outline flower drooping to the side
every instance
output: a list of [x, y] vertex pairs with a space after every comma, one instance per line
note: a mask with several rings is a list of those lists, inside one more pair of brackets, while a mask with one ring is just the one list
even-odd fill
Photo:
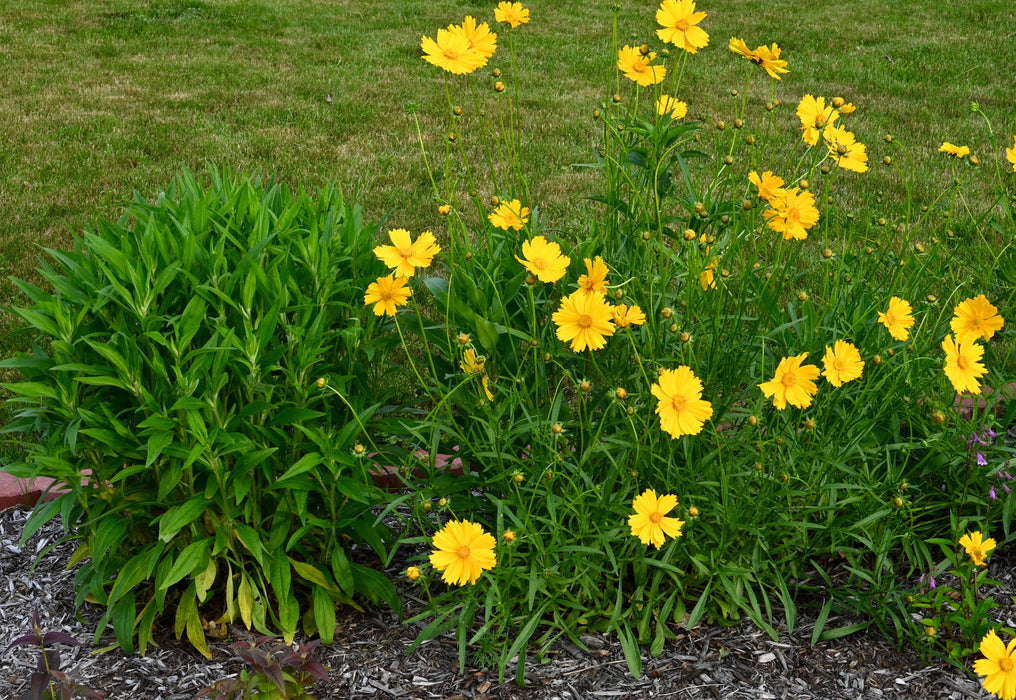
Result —
[[972, 298], [968, 298], [956, 306], [950, 326], [959, 343], [971, 343], [980, 338], [990, 340], [996, 331], [1000, 331], [1004, 324], [1004, 320], [998, 313], [998, 309], [982, 294]]
[[857, 348], [847, 341], [837, 340], [832, 348], [827, 345], [823, 363], [825, 368], [823, 374], [832, 385], [839, 388], [843, 383], [860, 378], [863, 372], [864, 363]]
[[421, 48], [424, 54], [423, 58], [429, 62], [453, 74], [469, 74], [486, 63], [488, 58], [475, 48], [471, 47], [469, 39], [462, 32], [453, 32], [446, 29], [437, 29], [437, 40], [424, 36], [421, 41]]
[[631, 529], [631, 534], [639, 538], [644, 545], [652, 544], [659, 550], [668, 536], [676, 538], [681, 536], [684, 522], [676, 518], [666, 517], [669, 512], [679, 504], [676, 495], [670, 494], [664, 494], [658, 497], [654, 489], [649, 489], [634, 498], [632, 506], [636, 512], [628, 517], [628, 524]]
[[659, 383], [651, 385], [651, 392], [658, 400], [656, 411], [660, 418], [661, 429], [670, 434], [673, 440], [685, 435], [695, 435], [701, 432], [704, 422], [712, 417], [713, 412], [711, 403], [702, 399], [703, 386], [701, 380], [696, 377], [690, 367], [683, 365], [674, 370], [666, 369], [660, 370]]
[[715, 289], [715, 275], [714, 271], [718, 262], [718, 258], [714, 256], [707, 265], [705, 269], [701, 272], [699, 278], [700, 284], [703, 290]]
[[417, 267], [426, 267], [430, 265], [434, 256], [441, 250], [434, 236], [429, 230], [420, 234], [416, 241], [412, 241], [410, 232], [404, 229], [393, 229], [389, 234], [393, 245], [376, 247], [373, 252], [384, 264], [393, 269], [395, 276], [400, 277], [409, 277], [413, 276]]
[[966, 156], [971, 152], [968, 146], [958, 146], [948, 142], [944, 142], [938, 150], [949, 155], [952, 155], [958, 158], [962, 158]]
[[980, 642], [979, 649], [984, 658], [975, 660], [973, 668], [978, 675], [983, 676], [982, 684], [985, 690], [996, 695], [1002, 700], [1013, 700], [1016, 696], [1016, 638], [1009, 641], [1008, 645], [1004, 644], [992, 628]]
[[375, 304], [373, 311], [378, 316], [385, 314], [392, 316], [396, 315], [397, 307], [405, 305], [411, 295], [411, 290], [407, 285], [408, 281], [407, 277], [397, 277], [389, 276], [379, 278], [368, 286], [364, 298], [365, 305]]
[[761, 176], [755, 171], [749, 172], [749, 181], [757, 187], [759, 197], [771, 204], [778, 198], [783, 196], [787, 191], [783, 187], [785, 181], [781, 178], [774, 175], [772, 171], [764, 171]]
[[435, 570], [444, 572], [442, 577], [445, 583], [462, 585], [475, 583], [484, 570], [494, 569], [496, 562], [496, 555], [494, 551], [496, 544], [494, 537], [484, 531], [481, 525], [467, 521], [450, 521], [434, 535], [433, 542], [434, 551], [429, 555], [430, 562]]
[[562, 299], [560, 308], [553, 314], [552, 319], [557, 326], [556, 334], [559, 339], [566, 342], [570, 341], [572, 351], [579, 352], [586, 349], [597, 350], [605, 346], [607, 337], [612, 336], [616, 330], [610, 305], [606, 303], [603, 294], [585, 294], [581, 289]]
[[814, 195], [810, 192], [801, 190], [797, 187], [783, 191], [770, 202], [771, 208], [764, 211], [763, 216], [767, 221], [769, 228], [782, 234], [784, 240], [805, 240], [807, 236], [807, 231], [817, 223], [820, 215], [815, 203]]
[[481, 384], [488, 401], [493, 401], [494, 396], [489, 387], [489, 380], [487, 374], [484, 369], [486, 360], [483, 356], [477, 358], [475, 348], [467, 348], [464, 353], [463, 359], [460, 363], [460, 367], [464, 373], [470, 375], [481, 374]]
[[819, 368], [814, 365], [803, 365], [809, 353], [804, 353], [800, 355], [784, 358], [778, 366], [773, 379], [758, 385], [767, 398], [772, 398], [774, 407], [781, 411], [789, 403], [799, 408], [806, 408], [811, 405], [813, 396], [817, 393], [817, 386], [814, 381], [820, 376]]
[[688, 108], [686, 103], [674, 97], [666, 95], [660, 95], [655, 104], [657, 114], [668, 117], [673, 120], [684, 118], [687, 114]]
[[781, 75], [790, 72], [787, 68], [787, 61], [780, 59], [781, 49], [775, 42], [771, 48], [764, 45], [758, 47], [752, 51], [748, 49], [746, 44], [742, 39], [731, 37], [729, 47], [731, 51], [751, 61], [765, 70], [773, 79], [782, 80]]
[[945, 354], [945, 374], [952, 384], [957, 393], [967, 391], [974, 395], [982, 393], [978, 379], [988, 372], [981, 362], [984, 348], [976, 343], [968, 343], [956, 342], [951, 335], [945, 337], [941, 346]]
[[657, 53], [651, 52], [644, 56], [638, 48], [626, 45], [618, 53], [617, 67], [626, 77], [643, 87], [647, 87], [662, 82], [666, 74], [666, 67], [649, 65], [651, 61], [655, 59]]
[[578, 280], [578, 291], [585, 294], [605, 294], [607, 290], [607, 276], [610, 270], [599, 255], [592, 260], [585, 258], [584, 263], [588, 274], [581, 275]]
[[823, 134], [829, 153], [829, 157], [835, 161], [839, 167], [856, 172], [861, 173], [868, 171], [868, 158], [865, 145], [856, 141], [855, 135], [841, 126], [839, 127], [828, 127]]
[[1006, 148], [1006, 159], [1011, 163], [1013, 167], [1013, 171], [1016, 172], [1016, 135], [1014, 135], [1013, 140], [1014, 141], [1013, 148]]
[[552, 283], [562, 278], [566, 272], [571, 259], [562, 254], [559, 244], [555, 242], [549, 242], [542, 236], [536, 236], [532, 240], [523, 242], [522, 249], [524, 259], [516, 256], [516, 260], [520, 263], [541, 282]]
[[656, 30], [661, 41], [673, 44], [690, 53], [697, 53], [698, 48], [704, 48], [709, 42], [709, 35], [698, 25], [708, 14], [704, 12], [695, 12], [695, 0], [663, 0], [656, 13], [657, 22], [664, 28]]
[[826, 127], [831, 126], [840, 114], [832, 105], [826, 105], [824, 97], [816, 97], [808, 94], [798, 103], [797, 114], [801, 121], [803, 133], [803, 138], [809, 145], [813, 146], [817, 144], [821, 133]]
[[530, 21], [530, 11], [519, 2], [500, 2], [495, 10], [495, 20], [499, 22], [510, 24], [511, 28], [516, 28], [521, 25]]
[[646, 317], [644, 313], [638, 305], [633, 305], [629, 308], [626, 304], [620, 304], [611, 307], [612, 317], [616, 326], [620, 328], [628, 327], [630, 325], [643, 325], [646, 321]]
[[909, 302], [895, 296], [890, 299], [888, 309], [884, 312], [878, 312], [878, 321], [886, 327], [893, 338], [900, 341], [906, 341], [909, 336], [909, 329], [916, 323], [912, 315], [912, 308]]
[[496, 227], [505, 230], [512, 229], [519, 232], [529, 220], [530, 208], [522, 206], [521, 201], [517, 199], [514, 199], [509, 202], [505, 202], [496, 207], [495, 211], [488, 215], [489, 221]]
[[497, 45], [497, 34], [492, 32], [486, 22], [478, 25], [475, 19], [471, 16], [466, 16], [462, 25], [449, 25], [448, 29], [450, 33], [460, 34], [465, 37], [471, 49], [476, 50], [482, 57], [484, 61], [477, 67], [483, 67], [496, 51]]
[[963, 547], [975, 566], [986, 566], [986, 555], [996, 547], [996, 542], [993, 538], [983, 539], [983, 535], [979, 530], [964, 534], [959, 540], [959, 544]]

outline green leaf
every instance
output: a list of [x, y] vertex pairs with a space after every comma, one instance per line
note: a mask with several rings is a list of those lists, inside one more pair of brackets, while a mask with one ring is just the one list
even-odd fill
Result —
[[327, 645], [332, 643], [336, 627], [336, 618], [335, 603], [323, 588], [315, 586], [312, 593], [314, 617], [322, 643]]
[[195, 495], [179, 506], [172, 507], [159, 518], [159, 539], [164, 542], [168, 542], [184, 527], [203, 514], [210, 504], [202, 495]]
[[208, 549], [211, 538], [206, 538], [192, 543], [182, 550], [164, 579], [158, 584], [160, 589], [166, 589], [193, 573], [201, 564], [203, 560], [208, 554]]

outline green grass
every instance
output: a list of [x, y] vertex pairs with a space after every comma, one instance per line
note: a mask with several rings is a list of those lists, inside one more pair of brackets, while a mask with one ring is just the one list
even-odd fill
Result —
[[[368, 216], [415, 230], [440, 228], [408, 105], [417, 105], [429, 152], [438, 155], [442, 145], [443, 74], [419, 58], [419, 38], [470, 13], [493, 23], [493, 3], [405, 0], [364, 6], [350, 1], [278, 0], [227, 2], [223, 0], [23, 0], [0, 9], [0, 185], [0, 300], [19, 301], [8, 275], [34, 280], [39, 248], [68, 246], [71, 232], [101, 217], [116, 218], [134, 191], [151, 198], [184, 166], [200, 172], [209, 161], [311, 187], [334, 179], [361, 200]], [[883, 203], [857, 199], [870, 216], [898, 211], [902, 192], [897, 176], [877, 163], [889, 151], [880, 138], [887, 132], [908, 146], [921, 179], [914, 201], [927, 203], [949, 179], [948, 168], [934, 151], [943, 140], [970, 145], [986, 166], [1001, 152], [991, 152], [983, 123], [968, 107], [976, 100], [993, 119], [1000, 136], [1007, 139], [1014, 121], [1011, 73], [997, 67], [1016, 65], [1015, 28], [1003, 22], [1009, 0], [981, 0], [953, 6], [911, 0], [892, 5], [866, 0], [845, 4], [716, 0], [700, 3], [712, 44], [689, 61], [681, 97], [690, 104], [690, 115], [732, 120], [737, 102], [728, 91], [743, 88], [748, 66], [725, 48], [729, 36], [743, 37], [749, 45], [780, 42], [792, 73], [776, 86], [787, 128], [796, 129], [793, 107], [804, 93], [845, 96], [859, 107], [850, 124], [869, 148], [873, 165], [865, 191], [884, 190]], [[524, 111], [527, 173], [545, 220], [581, 238], [592, 207], [581, 199], [596, 185], [592, 174], [568, 166], [591, 160], [601, 132], [591, 114], [607, 97], [612, 60], [610, 3], [532, 1], [533, 21], [515, 32], [522, 85], [516, 85]], [[654, 3], [624, 4], [618, 40], [656, 45]], [[30, 344], [18, 321], [4, 311], [0, 316], [0, 357]], [[755, 77], [750, 102], [768, 100], [769, 85]], [[482, 99], [494, 105], [488, 71], [477, 77]], [[491, 66], [507, 64], [503, 30], [502, 47]], [[987, 201], [989, 189], [974, 190], [971, 196]], [[469, 139], [469, 113], [462, 126]]]

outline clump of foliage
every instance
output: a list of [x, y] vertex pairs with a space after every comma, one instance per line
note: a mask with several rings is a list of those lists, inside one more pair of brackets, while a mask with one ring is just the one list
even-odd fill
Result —
[[320, 643], [317, 639], [294, 648], [280, 643], [269, 636], [263, 636], [251, 641], [242, 641], [229, 646], [254, 671], [242, 670], [239, 678], [221, 680], [198, 693], [196, 698], [207, 697], [217, 700], [243, 700], [260, 697], [276, 700], [315, 700], [309, 691], [319, 681], [328, 680], [328, 670], [311, 656]]
[[81, 642], [64, 632], [43, 630], [39, 610], [35, 608], [32, 615], [32, 631], [14, 640], [4, 649], [3, 654], [16, 647], [30, 647], [38, 650], [36, 669], [31, 675], [29, 681], [29, 689], [17, 700], [69, 700], [76, 697], [85, 697], [94, 700], [102, 700], [107, 695], [75, 681], [72, 676], [61, 668], [62, 662], [60, 651], [53, 645], [60, 644], [72, 646], [82, 646]]

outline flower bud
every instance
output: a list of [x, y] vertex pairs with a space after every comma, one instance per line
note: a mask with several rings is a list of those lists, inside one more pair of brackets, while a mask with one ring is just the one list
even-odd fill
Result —
[[692, 241], [696, 239], [697, 235], [694, 230], [689, 228], [685, 230], [683, 235], [684, 239], [688, 241]]
[[315, 384], [319, 389], [324, 388], [327, 384], [327, 380], [325, 377], [321, 377], [316, 380]]
[[691, 506], [688, 511], [689, 516], [692, 517], [697, 517], [701, 514], [698, 508], [694, 506]]
[[556, 435], [560, 435], [563, 431], [563, 427], [558, 421], [551, 426], [551, 432]]
[[611, 100], [615, 103], [619, 103], [623, 100], [620, 94], [614, 94]]
[[580, 391], [587, 393], [591, 391], [592, 385], [588, 380], [583, 380], [579, 386]]
[[497, 78], [501, 77], [501, 70], [498, 68], [494, 68], [491, 73], [492, 77]]
[[506, 88], [505, 84], [501, 81], [497, 81], [494, 86], [494, 90], [499, 93], [504, 92]]
[[804, 423], [804, 428], [807, 430], [814, 430], [816, 426], [815, 420], [808, 418]]
[[353, 446], [353, 452], [357, 455], [363, 455], [365, 452], [365, 445], [358, 443]]
[[686, 343], [690, 341], [691, 339], [691, 335], [687, 332], [682, 332], [679, 337], [679, 339], [682, 343]]
[[890, 165], [892, 161], [890, 156], [887, 156], [883, 157], [882, 162], [885, 165]]
[[452, 209], [449, 204], [443, 204], [438, 207], [438, 213], [443, 216], [446, 216], [450, 214]]
[[739, 119], [735, 119], [733, 123], [734, 128], [736, 129], [740, 129], [742, 128], [744, 124], [743, 120]]
[[419, 568], [415, 566], [410, 566], [406, 571], [406, 577], [411, 581], [415, 581], [420, 578], [421, 572]]
[[733, 164], [734, 160], [733, 156], [729, 155], [726, 155], [723, 160], [724, 164], [728, 165], [728, 166]]
[[798, 184], [799, 188], [803, 190], [808, 190], [810, 185], [809, 181], [807, 180], [801, 180]]
[[463, 108], [460, 106], [455, 106], [453, 109], [453, 114], [457, 116], [461, 116], [463, 113]]
[[705, 204], [701, 202], [695, 202], [694, 209], [698, 214], [703, 215], [708, 211]]
[[615, 395], [617, 399], [622, 400], [626, 399], [628, 395], [626, 390], [622, 387], [618, 387], [615, 391]]
[[457, 342], [461, 345], [468, 345], [471, 339], [469, 335], [465, 333], [460, 333], [457, 338]]
[[510, 544], [516, 540], [516, 535], [513, 530], [509, 530], [504, 531], [502, 537], [504, 542]]
[[833, 257], [833, 251], [829, 248], [824, 248], [826, 249], [823, 249], [821, 255], [822, 253], [823, 258], [828, 259], [832, 257]]
[[750, 415], [747, 420], [748, 425], [753, 427], [757, 426], [758, 422], [758, 418], [754, 415]]
[[660, 311], [662, 318], [669, 319], [673, 314], [673, 309], [670, 307], [665, 307]]
[[797, 296], [798, 301], [802, 302], [807, 301], [808, 297], [808, 296], [807, 292], [803, 291], [801, 291]]
[[946, 417], [944, 413], [939, 410], [935, 410], [931, 415], [933, 422], [940, 425], [945, 423]]

